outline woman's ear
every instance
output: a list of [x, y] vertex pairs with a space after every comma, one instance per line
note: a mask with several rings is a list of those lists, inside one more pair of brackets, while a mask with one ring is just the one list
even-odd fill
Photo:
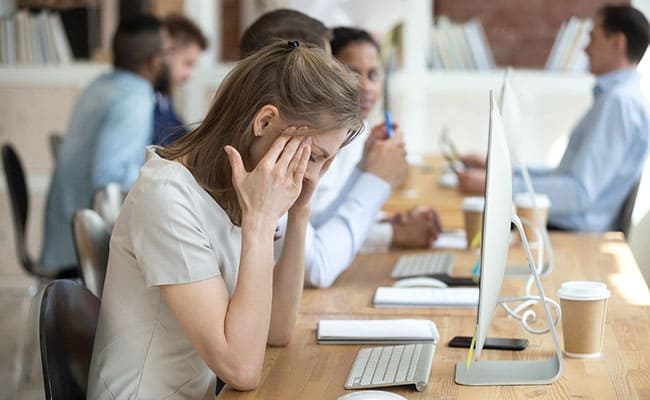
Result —
[[268, 130], [267, 128], [278, 124], [280, 118], [280, 114], [278, 108], [272, 105], [265, 105], [259, 109], [255, 115], [253, 122], [253, 135], [256, 137], [260, 137], [264, 135]]

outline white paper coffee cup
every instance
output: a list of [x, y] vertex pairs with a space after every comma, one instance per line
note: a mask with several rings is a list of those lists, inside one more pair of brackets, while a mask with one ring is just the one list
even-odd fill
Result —
[[563, 283], [557, 292], [561, 304], [564, 347], [565, 355], [576, 358], [597, 358], [601, 355], [605, 324], [607, 300], [610, 296], [610, 291], [604, 283], [593, 281], [569, 281]]
[[482, 197], [465, 197], [462, 204], [464, 219], [464, 224], [466, 235], [468, 249], [471, 245], [473, 240], [482, 228], [483, 211], [485, 206], [485, 199]]
[[[532, 224], [539, 229], [545, 229], [548, 217], [548, 211], [551, 205], [550, 197], [540, 193], [535, 193], [531, 196], [529, 192], [515, 194], [514, 203], [516, 207], [516, 211], [521, 220], [525, 220]], [[528, 224], [524, 224], [523, 227], [528, 241], [533, 242], [540, 239], [532, 228]], [[539, 227], [535, 213], [535, 205], [539, 210], [542, 220], [543, 226]]]

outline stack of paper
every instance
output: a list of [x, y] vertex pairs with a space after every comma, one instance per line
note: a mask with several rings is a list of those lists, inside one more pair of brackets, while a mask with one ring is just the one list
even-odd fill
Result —
[[359, 344], [363, 343], [376, 344], [397, 344], [438, 342], [439, 334], [435, 323], [429, 320], [407, 319], [396, 319], [392, 320], [320, 320], [317, 326], [317, 341], [322, 344]]
[[385, 287], [379, 287], [376, 291], [374, 298], [374, 303], [375, 307], [433, 307], [460, 308], [475, 307], [478, 305], [479, 293], [479, 289], [475, 287], [468, 288], [464, 287], [452, 288], [407, 288]]
[[464, 230], [453, 230], [440, 233], [437, 239], [433, 244], [433, 248], [459, 249], [463, 250], [467, 248], [467, 240], [466, 235]]

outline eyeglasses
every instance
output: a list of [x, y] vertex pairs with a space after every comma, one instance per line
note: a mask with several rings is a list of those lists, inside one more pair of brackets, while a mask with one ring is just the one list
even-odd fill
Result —
[[348, 130], [347, 136], [340, 148], [342, 148], [346, 146], [350, 143], [363, 131], [365, 125], [361, 125], [355, 129]]

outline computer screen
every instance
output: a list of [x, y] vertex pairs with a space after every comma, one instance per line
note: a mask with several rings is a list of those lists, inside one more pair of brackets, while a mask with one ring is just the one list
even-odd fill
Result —
[[[498, 102], [510, 156], [511, 165], [517, 166], [523, 179], [526, 191], [530, 197], [533, 205], [535, 217], [534, 221], [530, 221], [526, 223], [533, 223], [542, 235], [541, 240], [541, 245], [535, 245], [538, 252], [538, 260], [537, 264], [540, 269], [540, 275], [545, 276], [550, 274], [554, 266], [554, 253], [545, 224], [535, 197], [535, 191], [524, 158], [522, 157], [521, 142], [523, 131], [520, 102], [512, 83], [513, 69], [508, 66], [503, 79]], [[529, 276], [528, 265], [507, 268], [506, 275], [511, 276]], [[527, 294], [531, 293], [532, 279], [527, 286]], [[540, 237], [528, 237], [528, 241], [539, 241]], [[543, 261], [546, 254], [546, 262]]]
[[520, 142], [522, 128], [521, 117], [521, 109], [519, 99], [513, 87], [512, 80], [512, 68], [508, 67], [505, 72], [500, 91], [498, 102], [499, 109], [503, 123], [507, 142], [510, 152], [510, 157], [512, 165], [516, 165], [517, 162], [521, 160]]
[[490, 110], [485, 199], [485, 204], [483, 218], [480, 264], [479, 300], [474, 358], [478, 359], [486, 339], [488, 330], [493, 317], [504, 277], [509, 246], [509, 240], [511, 221], [513, 211], [512, 202], [512, 175], [509, 152], [502, 119], [493, 92], [490, 92]]

